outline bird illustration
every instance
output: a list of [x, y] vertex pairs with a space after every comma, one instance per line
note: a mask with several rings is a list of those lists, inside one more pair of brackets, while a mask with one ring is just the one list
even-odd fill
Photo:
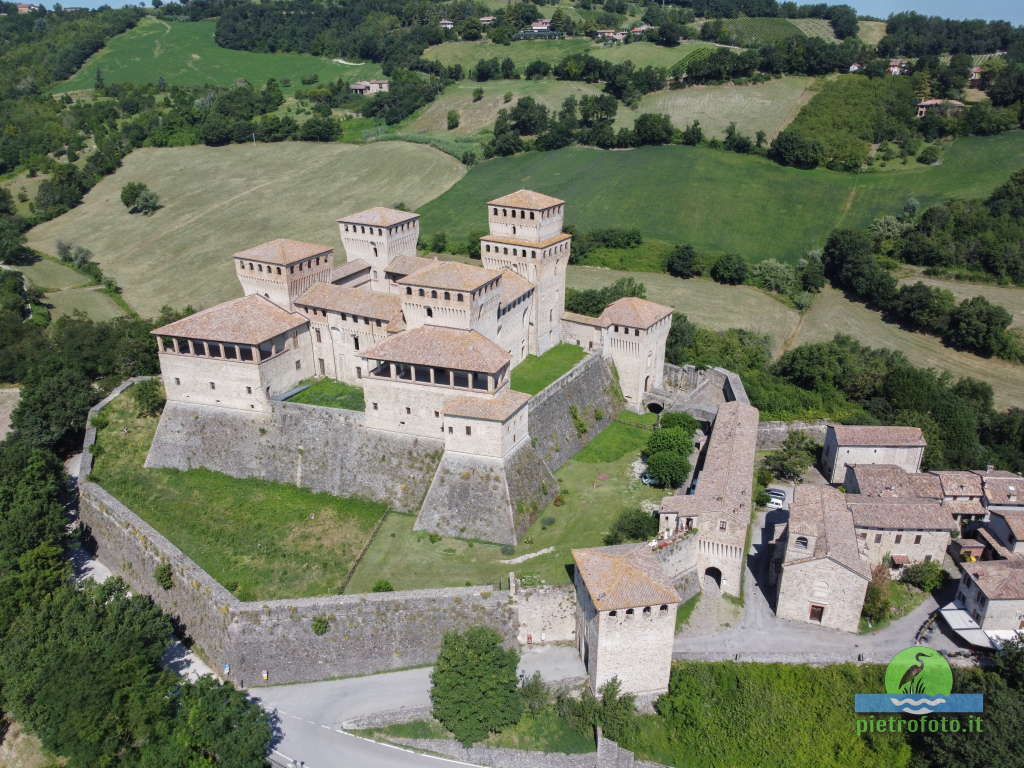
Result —
[[900, 679], [898, 687], [900, 691], [911, 693], [918, 692], [914, 690], [914, 682], [922, 672], [924, 668], [924, 659], [930, 658], [928, 653], [917, 653], [914, 658], [918, 663], [907, 668]]

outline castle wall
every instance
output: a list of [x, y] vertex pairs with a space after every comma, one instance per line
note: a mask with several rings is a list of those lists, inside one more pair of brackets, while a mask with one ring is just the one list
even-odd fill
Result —
[[441, 454], [442, 441], [365, 429], [363, 413], [273, 400], [268, 412], [258, 413], [167, 402], [146, 461], [146, 467], [169, 467], [184, 470], [203, 467], [237, 477], [254, 477], [292, 484], [340, 496], [360, 496], [387, 503], [401, 511], [416, 511], [427, 490]]
[[[228, 408], [243, 409], [263, 412], [269, 409], [269, 399], [263, 388], [258, 362], [253, 361], [231, 360], [161, 352], [159, 356], [162, 380], [168, 400]], [[213, 381], [214, 389], [209, 385]]]
[[657, 549], [655, 553], [665, 573], [672, 581], [683, 601], [688, 599], [700, 591], [700, 581], [697, 568], [699, 547], [697, 532], [674, 539], [668, 546]]
[[780, 448], [789, 434], [793, 432], [801, 432], [810, 438], [818, 445], [824, 445], [827, 428], [827, 423], [824, 419], [809, 422], [801, 421], [763, 421], [759, 422], [757, 436], [757, 450], [774, 450]]
[[669, 604], [662, 610], [660, 606], [636, 607], [631, 614], [628, 609], [597, 612], [597, 631], [600, 637], [600, 646], [593, 677], [595, 690], [614, 677], [619, 677], [623, 691], [640, 695], [646, 695], [664, 692], [668, 688], [675, 630], [676, 604]]
[[517, 637], [519, 644], [540, 643], [574, 642], [576, 637], [576, 599], [573, 587], [543, 586], [545, 587], [517, 587], [514, 591], [519, 623]]

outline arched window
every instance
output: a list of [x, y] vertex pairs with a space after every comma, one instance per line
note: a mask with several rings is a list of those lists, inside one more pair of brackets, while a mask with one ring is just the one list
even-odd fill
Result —
[[435, 298], [435, 300], [438, 296], [437, 292], [436, 290], [432, 290], [431, 293], [431, 298]]
[[432, 308], [428, 307], [426, 309], [426, 316], [432, 318], [433, 316], [433, 312]]
[[803, 536], [798, 536], [795, 540], [795, 547], [798, 549], [807, 550], [809, 543], [807, 537]]

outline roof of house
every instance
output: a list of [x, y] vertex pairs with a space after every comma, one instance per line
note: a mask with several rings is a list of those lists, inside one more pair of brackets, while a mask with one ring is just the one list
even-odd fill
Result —
[[572, 235], [568, 233], [560, 233], [549, 238], [539, 241], [521, 239], [497, 234], [489, 234], [481, 236], [480, 240], [483, 242], [498, 243], [535, 249], [542, 249], [559, 242], [572, 238]]
[[891, 498], [866, 497], [856, 494], [845, 494], [845, 499], [851, 510], [855, 527], [894, 530], [956, 530], [958, 526], [949, 508], [942, 505], [940, 501], [933, 499]]
[[345, 223], [384, 227], [389, 227], [413, 219], [419, 218], [419, 214], [385, 207], [375, 207], [337, 219], [338, 223]]
[[1004, 519], [1009, 530], [1017, 541], [1024, 541], [1024, 512], [1016, 511], [992, 511], [992, 515], [997, 515]]
[[363, 259], [354, 259], [334, 268], [332, 275], [332, 282], [339, 282], [351, 276], [370, 269], [370, 265]]
[[951, 99], [944, 99], [932, 98], [918, 102], [918, 106], [929, 106], [947, 104], [964, 107], [966, 105], [959, 100]]
[[333, 247], [288, 239], [276, 239], [232, 254], [234, 258], [270, 263], [278, 265], [288, 265], [304, 259], [333, 251]]
[[1002, 477], [985, 476], [983, 480], [984, 498], [989, 505], [1003, 505], [1024, 506], [1024, 479], [1018, 476]]
[[397, 281], [400, 285], [467, 291], [473, 291], [502, 276], [501, 272], [452, 261], [435, 261]]
[[978, 499], [972, 499], [963, 501], [951, 500], [942, 502], [943, 507], [955, 516], [969, 515], [982, 517], [986, 514], [986, 510]]
[[255, 345], [306, 324], [306, 318], [287, 311], [260, 295], [254, 294], [219, 304], [153, 330], [152, 334], [200, 339], [212, 341]]
[[680, 597], [674, 586], [664, 573], [657, 558], [645, 543], [631, 543], [612, 546], [572, 550], [572, 554], [580, 576], [596, 608], [602, 611], [680, 602]]
[[859, 464], [851, 466], [849, 471], [853, 473], [860, 494], [865, 496], [886, 497], [915, 497], [940, 499], [944, 496], [941, 481], [936, 476], [926, 473], [908, 473], [898, 466], [889, 464]]
[[530, 395], [516, 391], [508, 390], [500, 395], [493, 397], [479, 397], [465, 396], [454, 398], [446, 402], [443, 409], [444, 415], [492, 421], [504, 422], [521, 409], [530, 399]]
[[894, 426], [865, 426], [831, 425], [839, 445], [857, 446], [904, 447], [922, 447], [926, 446], [922, 431], [916, 427]]
[[403, 255], [396, 258], [389, 263], [385, 269], [385, 272], [406, 276], [433, 264], [434, 260], [413, 255]]
[[512, 303], [520, 297], [534, 289], [534, 284], [511, 270], [503, 270], [499, 287], [501, 291], [500, 299], [502, 304], [506, 306]]
[[325, 283], [316, 283], [295, 300], [295, 304], [336, 312], [343, 312], [389, 322], [397, 315], [401, 314], [401, 300], [398, 295], [367, 291], [362, 289]]
[[696, 494], [673, 494], [662, 499], [659, 512], [665, 514], [672, 514], [688, 516], [698, 515], [703, 508], [703, 503]]
[[673, 313], [672, 308], [643, 299], [635, 297], [623, 297], [608, 305], [601, 314], [601, 318], [608, 324], [614, 324], [646, 329]]
[[567, 312], [563, 312], [562, 319], [566, 321], [601, 328], [607, 327], [608, 323], [600, 318], [596, 318], [576, 313], [565, 311]]
[[962, 563], [961, 567], [967, 572], [978, 585], [982, 592], [990, 599], [1024, 599], [1024, 559], [1015, 558], [1004, 560], [990, 560], [971, 563]]
[[968, 471], [942, 470], [929, 472], [939, 478], [944, 496], [964, 496], [981, 497], [983, 491], [981, 478], [973, 472]]
[[510, 362], [510, 357], [506, 351], [476, 331], [426, 325], [394, 335], [361, 354], [365, 358], [478, 372], [495, 373]]
[[563, 200], [530, 190], [521, 189], [514, 192], [490, 201], [488, 205], [493, 205], [538, 210], [544, 209], [563, 204]]
[[836, 561], [866, 579], [870, 579], [870, 570], [866, 561], [860, 556], [855, 534], [853, 517], [842, 493], [828, 486], [799, 485], [795, 490], [787, 526], [787, 537], [807, 536], [814, 537], [814, 549], [804, 557], [789, 558], [795, 551], [788, 547], [786, 565], [827, 558]]

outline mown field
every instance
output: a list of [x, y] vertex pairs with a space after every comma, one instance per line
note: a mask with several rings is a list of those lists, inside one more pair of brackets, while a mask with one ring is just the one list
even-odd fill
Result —
[[695, 41], [686, 42], [672, 49], [645, 42], [639, 42], [626, 45], [598, 45], [584, 37], [559, 40], [534, 40], [516, 41], [506, 46], [493, 43], [488, 40], [447, 42], [425, 49], [424, 58], [438, 61], [446, 65], [461, 64], [468, 74], [480, 59], [511, 58], [520, 69], [536, 59], [555, 64], [566, 56], [577, 53], [587, 53], [597, 58], [617, 63], [629, 60], [639, 67], [646, 66], [670, 67], [696, 48], [707, 47], [706, 43]]
[[617, 127], [631, 127], [637, 116], [644, 113], [668, 114], [676, 127], [683, 127], [698, 119], [707, 137], [722, 137], [730, 122], [735, 122], [742, 133], [754, 137], [762, 129], [770, 140], [788, 125], [813, 94], [814, 77], [785, 77], [760, 84], [739, 86], [732, 84], [688, 87], [684, 89], [659, 91], [643, 96], [636, 110], [620, 106], [616, 122]]
[[831, 24], [827, 19], [812, 18], [792, 18], [787, 20], [807, 37], [816, 37], [831, 42], [838, 42]]
[[761, 45], [779, 42], [789, 38], [803, 36], [804, 32], [788, 19], [776, 17], [740, 17], [723, 19], [726, 29], [734, 36], [735, 44], [744, 47], [757, 47]]
[[142, 20], [135, 28], [115, 37], [102, 49], [91, 57], [75, 75], [52, 88], [54, 93], [93, 88], [97, 71], [101, 70], [106, 82], [156, 83], [161, 76], [171, 85], [230, 85], [242, 77], [258, 87], [271, 78], [291, 80], [291, 86], [281, 86], [286, 93], [302, 86], [300, 79], [315, 73], [321, 81], [333, 81], [340, 77], [350, 80], [377, 78], [382, 76], [379, 64], [371, 63], [354, 66], [334, 62], [327, 58], [288, 53], [264, 54], [220, 48], [214, 41], [215, 19], [196, 22], [169, 22], [150, 17]]
[[[234, 252], [279, 237], [307, 240], [340, 248], [336, 220], [341, 215], [377, 205], [418, 207], [440, 194], [461, 177], [465, 168], [453, 158], [425, 145], [390, 142], [362, 146], [289, 142], [275, 144], [136, 150], [125, 159], [123, 167], [90, 190], [81, 206], [28, 232], [30, 247], [54, 255], [58, 239], [91, 248], [98, 264], [123, 287], [125, 300], [143, 316], [154, 316], [163, 305], [204, 307], [240, 294], [230, 257]], [[145, 181], [160, 197], [163, 207], [152, 216], [128, 215], [118, 195], [128, 181]]]
[[886, 34], [886, 22], [882, 21], [858, 21], [858, 38], [868, 45], [877, 45]]
[[450, 239], [464, 240], [470, 232], [486, 230], [485, 210], [479, 203], [505, 191], [527, 187], [567, 200], [567, 221], [584, 230], [611, 227], [637, 227], [648, 237], [674, 242], [687, 242], [702, 250], [718, 252], [733, 251], [754, 262], [770, 257], [794, 263], [810, 249], [820, 247], [835, 226], [863, 226], [879, 215], [899, 211], [911, 195], [927, 206], [950, 198], [978, 197], [988, 194], [1015, 170], [1024, 167], [1024, 130], [994, 136], [960, 138], [947, 149], [940, 167], [908, 166], [906, 170], [881, 174], [843, 174], [821, 169], [809, 171], [781, 167], [766, 159], [707, 149], [676, 146], [650, 147], [625, 152], [573, 147], [549, 153], [534, 152], [480, 163], [446, 193], [421, 208], [425, 234], [444, 230]]

